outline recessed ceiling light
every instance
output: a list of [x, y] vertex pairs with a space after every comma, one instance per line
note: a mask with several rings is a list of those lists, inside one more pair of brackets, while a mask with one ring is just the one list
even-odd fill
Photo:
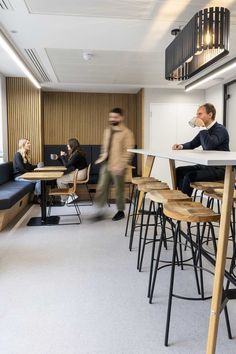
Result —
[[18, 31], [16, 30], [11, 30], [10, 32], [14, 34], [18, 33]]

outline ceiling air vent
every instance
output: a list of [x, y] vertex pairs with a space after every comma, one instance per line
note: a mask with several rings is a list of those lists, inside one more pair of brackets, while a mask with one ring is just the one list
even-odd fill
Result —
[[0, 0], [0, 11], [1, 9], [4, 10], [11, 10], [12, 12], [13, 8], [9, 1], [7, 0]]
[[35, 49], [25, 49], [25, 53], [27, 54], [28, 58], [30, 61], [32, 65], [37, 71], [37, 72], [40, 76], [44, 83], [45, 82], [49, 82], [51, 81], [48, 75], [44, 69], [41, 63], [38, 55]]

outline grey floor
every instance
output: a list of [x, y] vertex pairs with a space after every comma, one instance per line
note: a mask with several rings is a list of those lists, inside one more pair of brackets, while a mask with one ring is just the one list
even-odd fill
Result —
[[[163, 346], [165, 325], [169, 271], [168, 267], [158, 273], [158, 287], [152, 306], [147, 302], [148, 254], [145, 259], [144, 270], [140, 274], [136, 269], [137, 247], [130, 253], [128, 249], [128, 238], [124, 238], [125, 220], [113, 223], [110, 218], [115, 212], [114, 205], [108, 211], [108, 218], [102, 222], [91, 223], [89, 217], [93, 211], [93, 207], [81, 207], [84, 222], [80, 225], [41, 227], [26, 227], [29, 217], [40, 213], [38, 206], [33, 206], [14, 227], [10, 227], [0, 234], [0, 354], [141, 354], [191, 354], [205, 354], [210, 308], [210, 301], [200, 302], [192, 302], [174, 299], [170, 336], [170, 346], [167, 348]], [[223, 314], [221, 317], [217, 345], [217, 354], [236, 354], [236, 302], [230, 302], [229, 309], [234, 340], [228, 340]], [[195, 285], [192, 281], [193, 275], [192, 270], [187, 268], [183, 271], [177, 271], [176, 286], [180, 292], [192, 294], [195, 290]], [[209, 293], [212, 285], [212, 276], [206, 276], [205, 283]]]

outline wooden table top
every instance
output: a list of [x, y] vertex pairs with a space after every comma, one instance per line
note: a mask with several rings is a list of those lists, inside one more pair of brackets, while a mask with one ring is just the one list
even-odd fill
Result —
[[35, 180], [53, 180], [62, 177], [64, 173], [59, 171], [58, 172], [54, 171], [56, 172], [48, 171], [44, 171], [46, 172], [28, 172], [20, 176], [24, 179]]
[[46, 166], [42, 167], [38, 167], [34, 169], [34, 171], [39, 172], [55, 171], [57, 172], [58, 171], [65, 171], [66, 169], [66, 167], [62, 166]]

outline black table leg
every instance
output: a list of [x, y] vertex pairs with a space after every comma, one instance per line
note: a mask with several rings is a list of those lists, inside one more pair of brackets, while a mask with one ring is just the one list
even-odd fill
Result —
[[55, 225], [59, 224], [60, 217], [58, 216], [51, 216], [47, 217], [46, 202], [46, 182], [45, 180], [41, 180], [41, 217], [35, 217], [31, 218], [27, 224], [29, 226], [40, 226]]

